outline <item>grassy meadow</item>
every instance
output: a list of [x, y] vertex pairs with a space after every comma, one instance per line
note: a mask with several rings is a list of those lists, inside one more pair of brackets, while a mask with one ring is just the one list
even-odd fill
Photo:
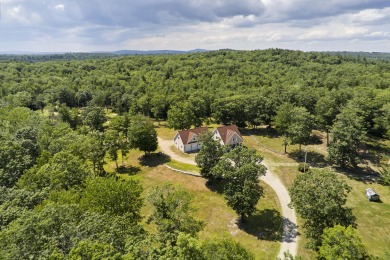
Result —
[[[195, 215], [197, 219], [201, 220], [205, 223], [205, 227], [199, 234], [200, 239], [209, 239], [225, 237], [241, 243], [245, 247], [255, 254], [256, 259], [275, 259], [279, 251], [282, 232], [281, 225], [282, 221], [281, 210], [277, 197], [273, 190], [264, 183], [260, 184], [264, 187], [264, 197], [261, 198], [257, 206], [257, 211], [247, 221], [246, 225], [237, 225], [236, 221], [238, 217], [234, 211], [227, 206], [226, 202], [221, 193], [222, 189], [222, 185], [209, 185], [204, 178], [185, 175], [171, 170], [163, 166], [165, 163], [175, 168], [184, 170], [198, 172], [198, 167], [184, 164], [178, 162], [165, 160], [155, 154], [151, 154], [146, 160], [138, 160], [144, 154], [138, 151], [132, 150], [125, 160], [126, 169], [117, 174], [123, 178], [132, 178], [141, 181], [144, 188], [145, 205], [142, 209], [142, 215], [145, 216], [143, 224], [147, 230], [153, 232], [156, 228], [151, 224], [147, 224], [147, 219], [152, 213], [153, 208], [146, 199], [149, 191], [158, 185], [169, 183], [180, 186], [192, 194], [194, 199], [193, 205], [196, 209]], [[115, 173], [116, 171], [114, 162], [107, 161], [105, 167], [106, 171]]]
[[[221, 193], [221, 187], [214, 187], [206, 184], [203, 178], [184, 175], [170, 170], [161, 164], [166, 164], [174, 168], [191, 172], [199, 172], [199, 167], [186, 164], [153, 154], [145, 160], [137, 159], [142, 156], [141, 152], [132, 150], [125, 160], [127, 167], [118, 174], [124, 178], [134, 178], [140, 180], [145, 188], [144, 197], [154, 186], [169, 183], [183, 187], [194, 196], [193, 206], [197, 209], [196, 217], [205, 222], [205, 229], [199, 233], [200, 239], [211, 239], [215, 237], [228, 237], [238, 241], [255, 253], [257, 259], [275, 259], [279, 249], [279, 242], [281, 235], [281, 229], [280, 224], [282, 219], [280, 206], [273, 190], [263, 183], [265, 194], [257, 206], [258, 210], [248, 221], [247, 226], [237, 226], [236, 221], [237, 215], [227, 205]], [[390, 193], [390, 189], [378, 183], [375, 178], [371, 180], [366, 178], [367, 174], [373, 177], [377, 167], [371, 156], [365, 156], [363, 165], [354, 171], [342, 171], [332, 167], [326, 158], [326, 137], [324, 133], [315, 132], [318, 143], [313, 143], [306, 146], [307, 152], [307, 162], [313, 167], [329, 167], [339, 172], [339, 177], [346, 181], [352, 188], [348, 198], [347, 206], [352, 208], [356, 217], [357, 229], [370, 254], [380, 256], [385, 250], [390, 251]], [[287, 147], [287, 154], [283, 154], [284, 148], [282, 144], [283, 138], [262, 128], [254, 130], [243, 132], [244, 144], [257, 150], [267, 161], [272, 172], [276, 174], [288, 189], [292, 185], [297, 175], [301, 174], [297, 168], [298, 163], [303, 161], [303, 156], [298, 151], [298, 145], [291, 145]], [[366, 141], [367, 150], [366, 154], [386, 153], [390, 148], [390, 141], [373, 139]], [[307, 241], [304, 235], [304, 230], [299, 229], [300, 234], [298, 253], [304, 259], [312, 259], [316, 257], [316, 252], [305, 249], [304, 245]], [[159, 124], [155, 123], [158, 136], [165, 140], [171, 140], [176, 132], [166, 127], [165, 121]], [[371, 186], [381, 197], [381, 203], [369, 202], [365, 196], [364, 190]], [[143, 211], [146, 220], [152, 211], [151, 205], [146, 201]], [[115, 162], [108, 162], [105, 167], [108, 172], [115, 172]], [[153, 230], [154, 226], [143, 222], [148, 230]], [[298, 215], [298, 224], [302, 225], [303, 221]], [[182, 153], [172, 147], [175, 153], [182, 155]], [[195, 157], [193, 153], [186, 157]], [[121, 157], [117, 162], [121, 163]]]
[[[389, 160], [390, 150], [390, 141], [372, 137], [367, 138], [364, 143], [366, 149], [362, 151], [363, 157], [362, 162], [357, 169], [347, 171], [335, 168], [326, 159], [327, 154], [326, 139], [325, 133], [315, 132], [316, 139], [318, 143], [312, 143], [307, 146], [307, 162], [313, 167], [323, 168], [328, 167], [336, 171], [341, 179], [345, 180], [352, 189], [348, 196], [347, 206], [351, 207], [356, 218], [357, 230], [368, 250], [371, 255], [380, 256], [386, 251], [390, 251], [390, 188], [378, 183], [378, 171], [380, 163], [385, 163]], [[244, 135], [244, 143], [248, 146], [255, 148], [261, 154], [271, 163], [270, 167], [273, 172], [278, 175], [287, 188], [291, 187], [297, 175], [301, 174], [298, 170], [292, 163], [302, 162], [304, 157], [299, 158], [298, 145], [291, 145], [287, 147], [287, 154], [282, 155], [284, 151], [283, 142], [283, 137], [279, 136], [274, 132], [270, 132], [263, 128], [251, 130], [252, 136]], [[303, 247], [307, 240], [303, 234], [304, 230], [298, 229], [301, 235], [299, 241], [298, 254], [305, 259], [312, 259], [316, 257], [316, 253]], [[381, 197], [381, 203], [369, 202], [365, 195], [365, 188], [373, 188]], [[298, 215], [298, 225], [302, 225], [303, 221]], [[276, 153], [270, 150], [278, 151]]]

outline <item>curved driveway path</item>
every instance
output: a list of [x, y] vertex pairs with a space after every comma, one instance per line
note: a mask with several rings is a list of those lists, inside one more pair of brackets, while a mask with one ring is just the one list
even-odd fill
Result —
[[173, 141], [171, 140], [163, 140], [162, 138], [158, 137], [158, 142], [161, 149], [165, 154], [171, 157], [171, 159], [176, 160], [176, 161], [192, 165], [196, 165], [196, 163], [193, 159], [189, 158], [187, 158], [176, 153], [171, 150], [171, 146], [173, 146]]
[[265, 159], [261, 162], [267, 167], [266, 175], [261, 177], [260, 179], [270, 186], [275, 192], [277, 196], [282, 208], [283, 222], [283, 228], [282, 241], [280, 249], [278, 256], [283, 260], [283, 252], [289, 251], [292, 255], [296, 256], [297, 252], [298, 243], [297, 223], [295, 211], [294, 209], [287, 207], [291, 200], [290, 196], [287, 190], [278, 177], [270, 171], [269, 163]]
[[[277, 195], [277, 196], [282, 208], [283, 222], [283, 228], [282, 241], [280, 249], [278, 256], [283, 260], [283, 253], [288, 251], [295, 256], [297, 252], [297, 243], [298, 239], [297, 234], [297, 222], [295, 213], [294, 209], [289, 208], [288, 205], [290, 203], [291, 199], [287, 190], [278, 177], [270, 171], [270, 167], [271, 163], [266, 160], [263, 160], [263, 164], [267, 167], [266, 175], [259, 178], [263, 181], [273, 189]], [[158, 138], [159, 145], [162, 151], [173, 159], [180, 162], [193, 165], [197, 165], [193, 159], [184, 157], [170, 150], [173, 144], [172, 140], [165, 140]]]

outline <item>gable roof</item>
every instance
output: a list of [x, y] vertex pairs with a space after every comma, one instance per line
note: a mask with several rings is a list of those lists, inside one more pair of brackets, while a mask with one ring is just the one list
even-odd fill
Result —
[[219, 135], [220, 135], [222, 140], [224, 144], [227, 144], [232, 136], [233, 136], [235, 132], [238, 136], [242, 138], [242, 136], [237, 126], [235, 125], [230, 125], [226, 126], [221, 126], [217, 127], [216, 131], [218, 131]]
[[207, 131], [209, 129], [206, 127], [196, 127], [198, 128], [190, 129], [186, 130], [178, 131], [178, 135], [179, 135], [184, 145], [185, 144], [189, 144], [194, 136], [196, 136], [203, 132]]

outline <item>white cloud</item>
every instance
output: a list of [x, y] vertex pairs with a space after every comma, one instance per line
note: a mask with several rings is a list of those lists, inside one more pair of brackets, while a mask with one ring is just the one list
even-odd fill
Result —
[[198, 48], [217, 49], [221, 48], [254, 49], [274, 47], [309, 50], [327, 48], [331, 50], [355, 50], [390, 51], [390, 41], [389, 37], [390, 27], [390, 2], [386, 0], [251, 0], [185, 0], [145, 0], [139, 1], [117, 0], [45, 0], [2, 0], [2, 8], [3, 14], [0, 29], [0, 49], [26, 48], [25, 50], [40, 50], [53, 49], [73, 51], [85, 51], [111, 49], [189, 49]]
[[64, 11], [65, 7], [65, 5], [63, 4], [59, 4], [55, 6], [54, 5], [54, 9], [61, 11]]

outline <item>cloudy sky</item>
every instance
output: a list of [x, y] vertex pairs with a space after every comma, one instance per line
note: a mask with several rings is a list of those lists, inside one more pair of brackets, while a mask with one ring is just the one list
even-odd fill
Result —
[[164, 49], [187, 50], [198, 48], [211, 49], [231, 48], [236, 49], [262, 49], [274, 47], [292, 49], [326, 51], [373, 51], [390, 52], [390, 0], [1, 0], [0, 37], [0, 51], [93, 51], [126, 49], [141, 50], [153, 50]]

